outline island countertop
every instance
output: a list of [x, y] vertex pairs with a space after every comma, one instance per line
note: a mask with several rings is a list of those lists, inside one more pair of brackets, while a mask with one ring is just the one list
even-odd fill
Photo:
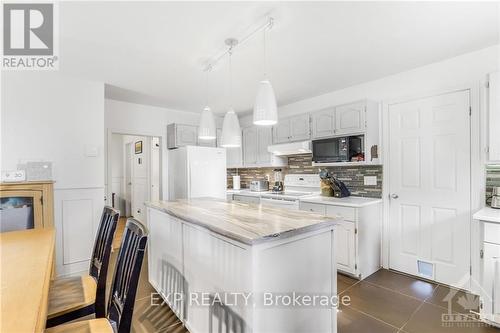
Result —
[[303, 211], [297, 211], [236, 202], [229, 202], [212, 199], [191, 199], [189, 200], [163, 201], [146, 202], [146, 206], [163, 212], [187, 222], [207, 228], [211, 231], [245, 244], [250, 245], [285, 237], [290, 237], [298, 234], [333, 226], [337, 223], [337, 219]]

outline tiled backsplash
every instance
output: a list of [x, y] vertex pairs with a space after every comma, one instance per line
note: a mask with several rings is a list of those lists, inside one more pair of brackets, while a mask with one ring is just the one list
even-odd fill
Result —
[[492, 192], [492, 187], [500, 186], [500, 165], [488, 165], [486, 168], [486, 199], [487, 199], [491, 196]]
[[[358, 196], [378, 198], [382, 197], [382, 165], [360, 165], [358, 166], [349, 166], [327, 167], [327, 169], [335, 175], [339, 180], [343, 181], [350, 190], [353, 195]], [[250, 180], [255, 180], [265, 179], [269, 175], [270, 185], [271, 188], [273, 184], [274, 178], [273, 168], [245, 168], [241, 169], [227, 169], [228, 181], [228, 187], [232, 189], [232, 175], [236, 174], [240, 175], [242, 188], [248, 188]], [[312, 166], [312, 154], [289, 156], [289, 165], [286, 167], [282, 167], [283, 175], [290, 174], [319, 173], [319, 168]], [[369, 186], [364, 186], [364, 176], [377, 176], [377, 185]]]

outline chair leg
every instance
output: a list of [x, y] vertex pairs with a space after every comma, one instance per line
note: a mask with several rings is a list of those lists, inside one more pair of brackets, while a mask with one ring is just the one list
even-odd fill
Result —
[[48, 328], [66, 323], [73, 320], [89, 315], [95, 313], [95, 304], [91, 304], [83, 308], [70, 312], [64, 314], [59, 316], [47, 319], [46, 324], [46, 328]]

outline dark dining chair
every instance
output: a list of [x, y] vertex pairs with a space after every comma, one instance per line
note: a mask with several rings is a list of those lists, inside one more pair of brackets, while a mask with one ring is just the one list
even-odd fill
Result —
[[103, 210], [103, 211], [94, 244], [94, 247], [90, 262], [89, 274], [81, 276], [56, 279], [52, 281], [49, 291], [49, 303], [46, 327], [52, 327], [91, 314], [95, 312], [96, 318], [104, 318], [106, 314], [106, 286], [107, 274], [114, 235], [119, 217], [119, 211], [107, 206]]
[[126, 225], [113, 277], [111, 290], [106, 317], [69, 323], [46, 329], [44, 333], [72, 333], [76, 332], [103, 333], [129, 333], [130, 331], [138, 282], [148, 238], [146, 228], [138, 221], [132, 218], [129, 218]]

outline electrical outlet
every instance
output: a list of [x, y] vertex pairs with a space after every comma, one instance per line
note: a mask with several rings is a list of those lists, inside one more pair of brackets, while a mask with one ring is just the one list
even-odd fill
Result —
[[364, 185], [371, 186], [376, 186], [377, 184], [377, 177], [375, 176], [364, 176]]

